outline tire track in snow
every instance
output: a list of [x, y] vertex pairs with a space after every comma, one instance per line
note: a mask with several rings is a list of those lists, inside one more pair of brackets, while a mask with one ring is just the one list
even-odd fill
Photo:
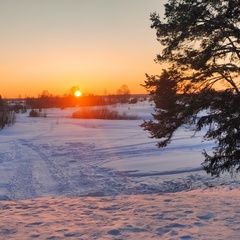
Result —
[[14, 166], [14, 175], [12, 179], [10, 180], [9, 189], [10, 199], [14, 200], [23, 199], [35, 198], [36, 197], [36, 193], [34, 185], [34, 181], [32, 171], [32, 160], [28, 157], [27, 157], [23, 154], [24, 150], [22, 146], [18, 143], [15, 141], [13, 149], [15, 157], [13, 158], [17, 161]]
[[98, 166], [98, 162], [102, 162], [104, 156], [99, 156], [99, 151], [96, 152], [93, 145], [88, 145], [70, 142], [63, 146], [56, 145], [52, 146], [40, 144], [39, 145], [31, 140], [21, 139], [15, 141], [13, 160], [14, 158], [15, 160], [13, 172], [14, 177], [11, 179], [10, 188], [10, 199], [14, 200], [23, 199], [30, 199], [47, 196], [63, 196], [67, 197], [83, 195], [90, 195], [94, 196], [99, 195], [116, 195], [120, 192], [125, 192], [126, 179], [118, 174], [115, 174], [112, 170], [104, 168]]
[[41, 151], [40, 147], [39, 147], [28, 141], [22, 139], [21, 141], [22, 145], [26, 146], [27, 147], [36, 153], [37, 153], [40, 158], [39, 160], [43, 161], [47, 168], [49, 172], [51, 180], [52, 183], [52, 181], [57, 185], [51, 189], [47, 189], [48, 192], [50, 190], [56, 193], [57, 195], [62, 194], [60, 195], [68, 196], [72, 194], [72, 187], [67, 174], [66, 165], [64, 171], [62, 170], [60, 166], [55, 163], [51, 157], [49, 157]]

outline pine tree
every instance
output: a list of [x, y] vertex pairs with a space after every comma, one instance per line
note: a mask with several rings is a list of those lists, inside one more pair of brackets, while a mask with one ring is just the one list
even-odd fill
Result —
[[151, 14], [150, 19], [152, 23], [151, 27], [156, 30], [157, 39], [162, 47], [161, 54], [157, 55], [155, 62], [169, 66], [158, 76], [152, 76], [146, 75], [146, 80], [143, 86], [152, 94], [156, 106], [152, 121], [145, 121], [141, 126], [150, 133], [152, 138], [159, 138], [158, 147], [164, 147], [170, 143], [173, 135], [181, 126], [189, 126], [195, 131], [199, 131], [204, 127], [208, 128], [203, 140], [212, 140], [216, 141], [216, 146], [210, 154], [203, 150], [204, 160], [202, 164], [207, 173], [217, 176], [224, 172], [236, 173], [240, 171], [240, 91], [239, 87], [240, 79], [240, 0], [169, 0], [165, 7], [165, 15], [162, 21], [156, 12]]

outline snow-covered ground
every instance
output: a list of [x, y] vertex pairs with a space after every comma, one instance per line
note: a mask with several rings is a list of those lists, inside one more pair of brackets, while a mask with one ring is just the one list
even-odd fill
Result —
[[201, 171], [202, 149], [210, 150], [214, 144], [210, 142], [202, 142], [202, 132], [192, 137], [192, 132], [183, 128], [176, 133], [171, 145], [163, 149], [157, 149], [156, 144], [157, 140], [148, 138], [148, 133], [143, 131], [139, 126], [144, 119], [150, 119], [153, 108], [149, 102], [142, 102], [135, 105], [117, 106], [118, 110], [130, 115], [137, 115], [140, 120], [83, 120], [69, 118], [76, 109], [46, 109], [47, 118], [28, 118], [28, 114], [18, 115], [16, 124], [0, 132], [0, 212], [1, 216], [0, 229], [0, 239], [182, 239], [240, 239], [240, 214], [239, 191], [240, 181], [238, 177], [232, 179], [227, 175], [217, 179], [212, 178]]

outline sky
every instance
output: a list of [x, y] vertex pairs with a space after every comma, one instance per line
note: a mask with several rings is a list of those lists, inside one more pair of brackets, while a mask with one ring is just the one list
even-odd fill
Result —
[[146, 73], [150, 75], [160, 74], [162, 67], [154, 62], [154, 58], [160, 51], [161, 47], [156, 38], [155, 30], [151, 29], [150, 13], [155, 11], [162, 15], [166, 0], [88, 0], [0, 0], [0, 94], [4, 97], [17, 97], [36, 96], [45, 90], [55, 95], [61, 95], [69, 92], [72, 86], [78, 86], [83, 93], [103, 94], [108, 93], [115, 93], [124, 83], [128, 86], [132, 94], [139, 93], [146, 93], [145, 89], [140, 85], [144, 83]]

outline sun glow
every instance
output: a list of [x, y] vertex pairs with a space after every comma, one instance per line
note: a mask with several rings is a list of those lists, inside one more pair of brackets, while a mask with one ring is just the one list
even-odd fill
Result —
[[79, 97], [83, 94], [78, 90], [76, 91], [75, 91], [74, 95], [77, 97]]

